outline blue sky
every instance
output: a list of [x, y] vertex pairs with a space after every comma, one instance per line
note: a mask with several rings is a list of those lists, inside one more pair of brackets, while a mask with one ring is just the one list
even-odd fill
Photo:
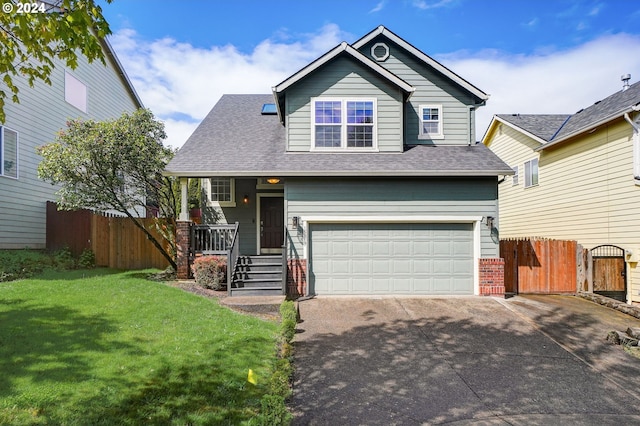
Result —
[[620, 75], [630, 72], [633, 82], [640, 80], [640, 2], [628, 0], [608, 1], [586, 0], [369, 0], [281, 1], [275, 0], [213, 1], [116, 0], [101, 5], [114, 33], [110, 40], [145, 105], [166, 123], [169, 145], [180, 146], [223, 93], [269, 93], [271, 87], [342, 41], [353, 42], [379, 25], [383, 25], [492, 96], [485, 107], [478, 111], [477, 137], [482, 136], [492, 115], [498, 113], [572, 113], [621, 89]]

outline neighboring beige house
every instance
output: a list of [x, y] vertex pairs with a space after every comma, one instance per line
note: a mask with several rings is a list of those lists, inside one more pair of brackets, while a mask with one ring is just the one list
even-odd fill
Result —
[[625, 77], [622, 90], [572, 115], [495, 115], [492, 120], [482, 142], [513, 168], [515, 175], [502, 178], [499, 188], [500, 216], [500, 238], [532, 236], [576, 240], [586, 248], [591, 249], [595, 259], [619, 259], [619, 268], [603, 271], [594, 263], [594, 291], [630, 302], [640, 302], [640, 181], [640, 82], [629, 86]]

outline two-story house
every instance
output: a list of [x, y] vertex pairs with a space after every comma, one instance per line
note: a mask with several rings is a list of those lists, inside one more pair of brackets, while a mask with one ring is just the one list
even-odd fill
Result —
[[499, 186], [501, 217], [501, 237], [540, 237], [575, 240], [592, 252], [592, 288], [581, 283], [579, 290], [590, 291], [629, 302], [640, 302], [640, 270], [637, 266], [640, 259], [640, 226], [636, 226], [640, 217], [640, 82], [628, 86], [628, 75], [624, 75], [623, 89], [573, 114], [540, 115], [520, 114], [494, 115], [482, 142], [513, 168], [515, 175], [505, 178]]
[[[37, 167], [41, 160], [35, 149], [54, 140], [57, 132], [65, 128], [67, 120], [75, 118], [102, 120], [117, 118], [124, 112], [132, 112], [141, 107], [142, 103], [108, 42], [102, 39], [106, 65], [98, 61], [90, 64], [83, 56], [79, 56], [77, 69], [69, 69], [62, 61], [56, 60], [50, 77], [51, 85], [38, 81], [30, 88], [26, 78], [14, 77], [14, 82], [19, 88], [20, 103], [7, 102], [4, 108], [6, 115], [5, 122], [0, 123], [0, 249], [45, 248], [46, 240], [46, 201], [55, 201], [57, 188], [37, 177]], [[0, 81], [0, 90], [6, 89]]]
[[[488, 95], [381, 25], [351, 45], [343, 42], [271, 89], [271, 95], [224, 95], [167, 166], [165, 174], [181, 177], [186, 195], [186, 178], [202, 178], [206, 201], [203, 222], [238, 223], [237, 242], [241, 256], [257, 256], [286, 252], [289, 265], [289, 295], [405, 294], [444, 295], [500, 294], [505, 291], [496, 271], [501, 269], [497, 236], [498, 217], [497, 176], [512, 173], [510, 168], [482, 144], [475, 144], [475, 109], [484, 105]], [[231, 286], [248, 289], [252, 280], [245, 277]], [[182, 219], [186, 219], [186, 199], [183, 195]], [[239, 264], [259, 261], [240, 257]]]

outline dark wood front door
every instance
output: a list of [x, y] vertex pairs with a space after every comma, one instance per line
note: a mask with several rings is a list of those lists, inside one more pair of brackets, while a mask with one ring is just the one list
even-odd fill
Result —
[[282, 197], [262, 197], [260, 200], [260, 247], [262, 253], [270, 253], [279, 252], [284, 242], [284, 203]]

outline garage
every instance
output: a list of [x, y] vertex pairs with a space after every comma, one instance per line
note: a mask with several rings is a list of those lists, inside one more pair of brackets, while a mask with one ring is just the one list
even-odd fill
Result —
[[472, 223], [314, 223], [309, 226], [310, 291], [314, 295], [363, 295], [367, 294], [388, 295], [470, 295], [474, 294], [474, 233]]

